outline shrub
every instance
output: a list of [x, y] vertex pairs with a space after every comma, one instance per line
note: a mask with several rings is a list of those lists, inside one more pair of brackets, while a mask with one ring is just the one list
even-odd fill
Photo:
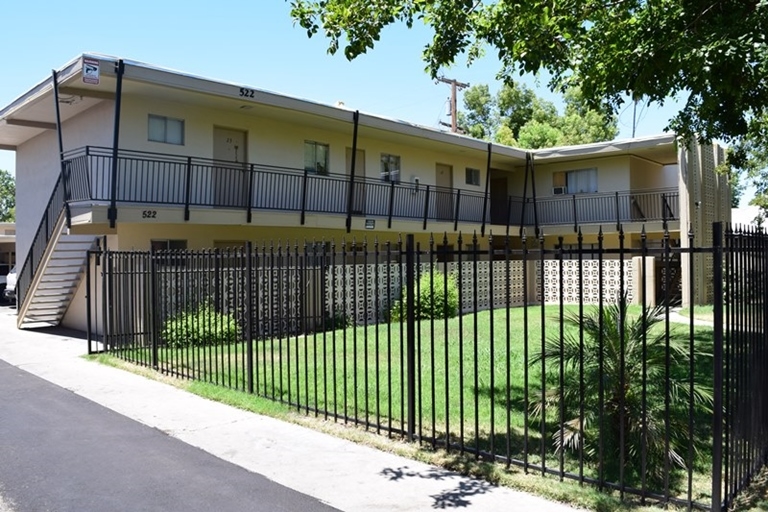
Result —
[[353, 324], [352, 319], [346, 315], [343, 311], [336, 311], [332, 312], [326, 311], [323, 320], [317, 327], [317, 331], [322, 331], [324, 326], [325, 331], [331, 331], [348, 328]]
[[[415, 318], [419, 320], [428, 319], [439, 319], [455, 317], [459, 312], [459, 301], [458, 284], [455, 276], [450, 274], [446, 276], [440, 272], [432, 272], [421, 275], [416, 291]], [[398, 321], [407, 317], [407, 303], [404, 290], [404, 296], [400, 301], [396, 301], [390, 311], [390, 317], [392, 321]]]
[[240, 334], [240, 330], [235, 319], [230, 315], [219, 313], [209, 305], [202, 305], [193, 310], [187, 311], [166, 321], [161, 332], [161, 336], [167, 346], [174, 348], [182, 348], [190, 346], [210, 346], [230, 343], [238, 341]]
[[[626, 481], [632, 483], [641, 479], [643, 444], [646, 450], [648, 480], [656, 484], [663, 482], [665, 463], [669, 461], [670, 467], [686, 468], [685, 456], [689, 437], [688, 416], [691, 402], [698, 413], [710, 413], [713, 401], [712, 388], [696, 381], [691, 396], [688, 382], [689, 348], [686, 337], [668, 336], [665, 330], [656, 328], [664, 317], [664, 305], [659, 305], [638, 315], [630, 315], [627, 295], [619, 297], [617, 304], [605, 305], [601, 319], [599, 308], [595, 308], [581, 317], [576, 313], [567, 313], [562, 321], [571, 328], [560, 340], [558, 336], [547, 338], [543, 353], [535, 353], [530, 365], [538, 365], [545, 359], [549, 368], [557, 368], [563, 362], [565, 373], [561, 389], [547, 389], [545, 402], [534, 402], [534, 416], [541, 418], [543, 406], [557, 410], [562, 401], [566, 420], [556, 426], [552, 436], [555, 450], [577, 450], [583, 445], [587, 457], [597, 458], [602, 437], [605, 478], [616, 482], [620, 475], [621, 432], [623, 420]], [[710, 348], [698, 346], [693, 354], [698, 360], [711, 358]], [[666, 393], [667, 357], [670, 364], [668, 387], [669, 409], [665, 408]], [[584, 400], [583, 417], [578, 408], [581, 396]], [[665, 429], [665, 415], [669, 418], [670, 430]], [[578, 334], [580, 328], [583, 333], [583, 347]], [[603, 407], [602, 427], [598, 411]], [[600, 404], [600, 382], [604, 398]], [[578, 375], [583, 370], [583, 385]]]

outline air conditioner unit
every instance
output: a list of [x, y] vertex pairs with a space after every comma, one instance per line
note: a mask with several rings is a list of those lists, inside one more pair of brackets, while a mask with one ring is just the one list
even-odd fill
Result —
[[553, 187], [553, 195], [562, 195], [567, 194], [567, 188], [562, 186], [560, 187]]

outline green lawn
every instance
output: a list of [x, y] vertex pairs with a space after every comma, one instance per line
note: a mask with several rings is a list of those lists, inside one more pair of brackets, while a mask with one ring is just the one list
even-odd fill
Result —
[[[551, 401], [551, 391], [559, 385], [559, 367], [550, 365], [544, 374], [547, 406], [543, 445], [540, 418], [532, 414], [533, 404], [542, 400], [542, 365], [525, 365], [526, 350], [529, 357], [541, 349], [542, 339], [560, 338], [561, 330], [558, 307], [545, 307], [542, 333], [542, 311], [540, 307], [527, 308], [529, 330], [524, 330], [524, 308], [480, 312], [452, 319], [417, 323], [416, 346], [417, 391], [416, 396], [417, 434], [430, 444], [481, 450], [502, 457], [540, 464], [543, 450], [548, 467], [558, 469], [561, 455], [553, 449], [553, 435], [559, 423], [560, 407]], [[324, 417], [334, 417], [369, 427], [374, 431], [404, 430], [407, 417], [405, 331], [399, 324], [379, 324], [295, 337], [253, 340], [254, 393]], [[247, 391], [245, 343], [213, 347], [159, 350], [160, 367], [164, 372]], [[708, 474], [694, 474], [694, 495], [705, 501], [709, 491]], [[566, 451], [562, 461], [564, 470], [579, 473], [579, 451]], [[712, 329], [695, 327], [696, 344], [712, 343]], [[150, 354], [145, 348], [123, 352], [122, 357], [148, 362]], [[686, 482], [682, 471], [672, 481], [674, 495], [682, 495]], [[591, 456], [585, 453], [584, 474], [588, 477], [598, 477]], [[697, 378], [710, 379], [712, 370], [704, 362], [697, 362]], [[671, 336], [687, 339], [688, 325], [673, 325]], [[699, 450], [696, 466], [704, 471], [710, 459], [706, 450]], [[563, 324], [563, 335], [578, 335], [578, 329]], [[640, 310], [632, 307], [629, 312], [638, 314]], [[565, 368], [566, 378], [574, 373]], [[579, 308], [567, 307], [572, 313]]]
[[[710, 322], [714, 321], [713, 305], [704, 305], [702, 306], [695, 306], [693, 309], [693, 315], [694, 319]], [[691, 317], [691, 308], [685, 307], [687, 308], [682, 308], [679, 312], [681, 316]]]

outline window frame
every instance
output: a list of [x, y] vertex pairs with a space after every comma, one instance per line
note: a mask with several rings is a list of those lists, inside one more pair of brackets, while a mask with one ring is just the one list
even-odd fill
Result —
[[481, 183], [480, 170], [479, 168], [467, 167], [465, 169], [465, 184], [473, 186], [477, 186], [479, 187]]
[[[148, 133], [147, 137], [149, 142], [161, 143], [181, 146], [185, 146], [185, 138], [186, 134], [185, 125], [185, 120], [180, 118], [176, 118], [149, 113], [148, 116]], [[177, 142], [169, 140], [168, 131], [168, 125], [169, 121], [178, 122], [180, 126], [180, 142]], [[163, 134], [162, 138], [153, 138], [151, 126], [153, 120], [160, 121], [163, 123]]]
[[[553, 189], [558, 188], [565, 188], [565, 195], [571, 195], [594, 194], [599, 193], [597, 166], [588, 168], [571, 169], [567, 170], [554, 172], [552, 181]], [[594, 175], [594, 190], [582, 191], [575, 191], [571, 189], [576, 186], [568, 183], [572, 181], [568, 176], [574, 176], [578, 173], [589, 173]], [[563, 182], [565, 185], [557, 185], [558, 182]], [[562, 179], [558, 179], [561, 175]]]
[[[310, 140], [304, 140], [304, 171], [310, 174], [325, 176], [329, 175], [330, 145], [326, 143]], [[318, 147], [323, 147], [325, 150], [325, 161], [324, 165], [325, 167], [322, 171], [318, 171], [317, 167], [317, 151]], [[313, 157], [314, 166], [307, 166], [307, 152], [308, 146], [313, 146]]]
[[[382, 181], [387, 182], [400, 183], [401, 181], [402, 167], [400, 155], [397, 155], [389, 153], [380, 153], [380, 177]], [[385, 170], [385, 166], [389, 166], [394, 163], [395, 163], [396, 170], [393, 170], [387, 167]]]

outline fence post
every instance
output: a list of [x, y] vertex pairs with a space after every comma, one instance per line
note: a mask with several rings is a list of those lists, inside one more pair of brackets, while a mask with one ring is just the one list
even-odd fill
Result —
[[723, 434], [723, 341], [724, 337], [723, 326], [723, 303], [724, 299], [723, 286], [723, 263], [722, 222], [714, 222], [713, 227], [713, 264], [714, 298], [713, 312], [714, 328], [714, 343], [713, 354], [714, 358], [713, 401], [713, 429], [711, 510], [719, 512], [722, 508], [722, 466], [723, 448], [722, 444]]
[[86, 291], [85, 289], [86, 294], [85, 298], [86, 302], [86, 334], [88, 346], [87, 352], [89, 355], [94, 353], [92, 346], [92, 313], [91, 290], [92, 285], [91, 276], [91, 263], [92, 253], [89, 249], [87, 253], [86, 262]]
[[156, 259], [155, 250], [149, 251], [149, 263], [150, 295], [150, 332], [151, 354], [151, 360], [152, 368], [156, 370], [159, 368], [158, 358], [157, 319], [156, 311], [157, 307], [156, 301], [157, 295], [157, 278]]
[[254, 369], [253, 346], [253, 319], [252, 315], [253, 309], [252, 291], [253, 263], [252, 256], [253, 250], [251, 241], [247, 241], [245, 246], [246, 254], [246, 297], [245, 301], [246, 319], [246, 348], [247, 352], [246, 361], [247, 385], [248, 393], [254, 394]]
[[407, 349], [406, 355], [407, 361], [407, 401], [408, 407], [407, 430], [408, 441], [414, 441], [416, 417], [415, 403], [416, 387], [415, 348], [415, 247], [413, 234], [408, 234], [406, 238], [406, 327]]
[[427, 222], [429, 209], [430, 189], [430, 185], [426, 185], [425, 196], [424, 208], [423, 217], [423, 229], [426, 230], [427, 228]]

